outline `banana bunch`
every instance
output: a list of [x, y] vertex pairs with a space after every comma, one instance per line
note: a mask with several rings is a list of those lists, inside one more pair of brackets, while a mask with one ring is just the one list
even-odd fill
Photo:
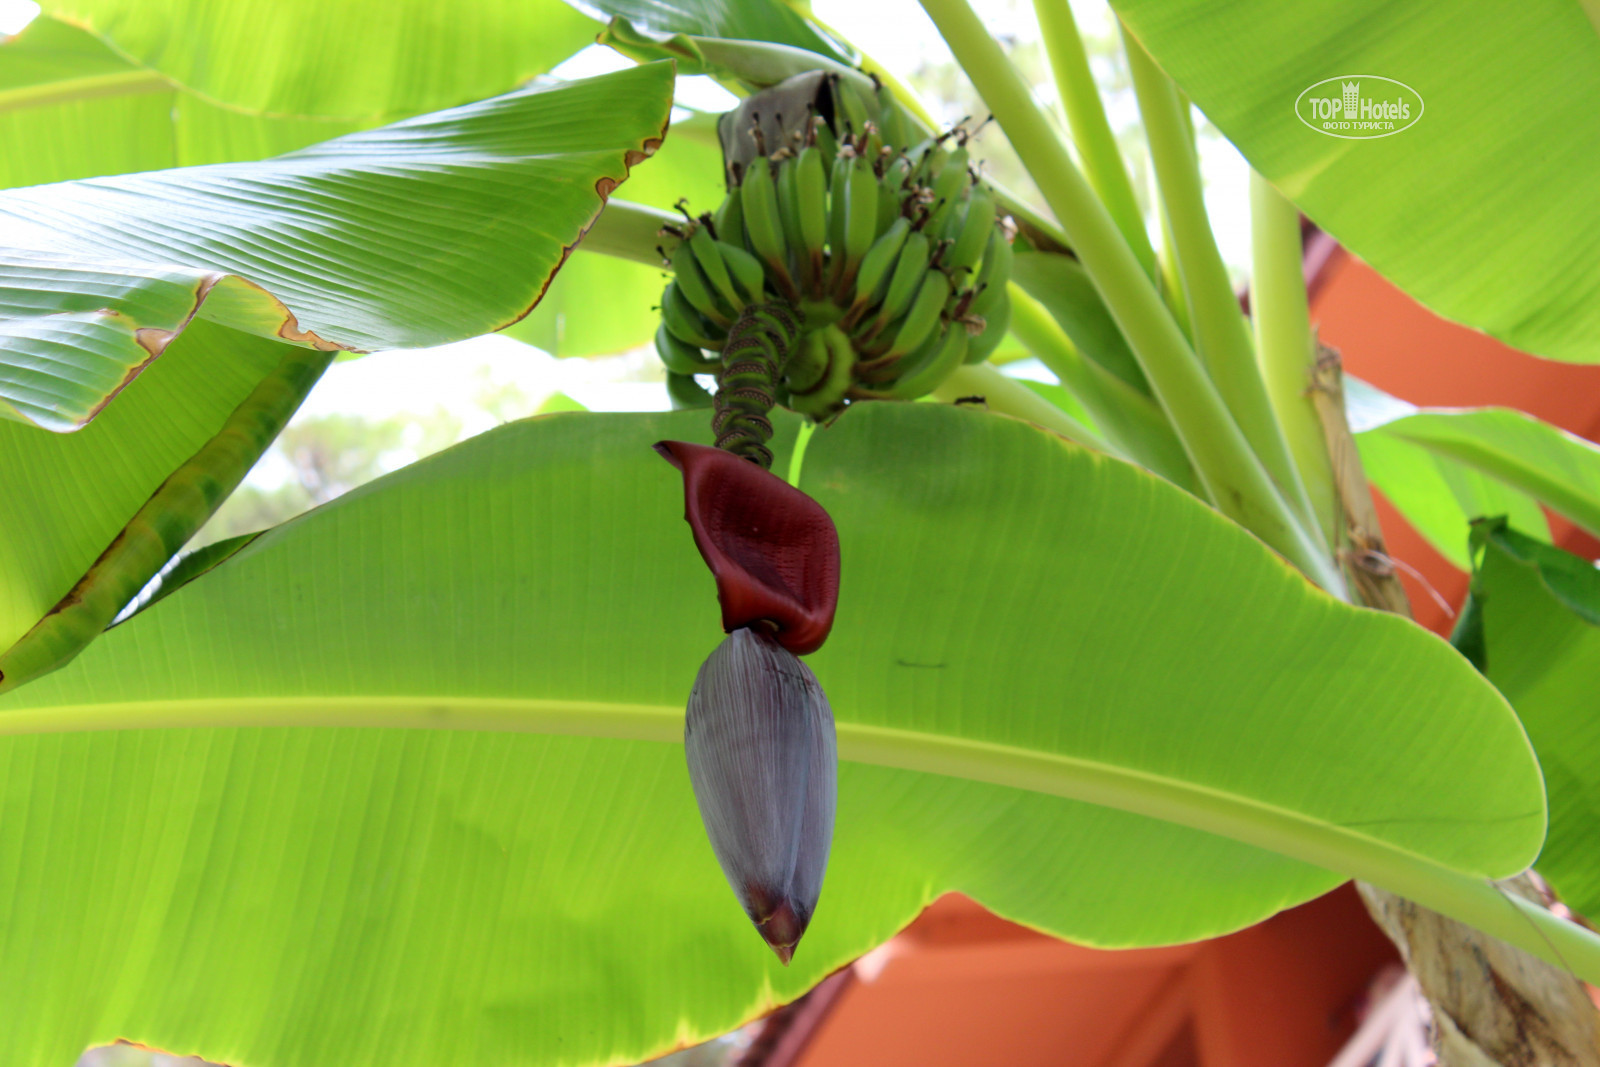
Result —
[[729, 331], [749, 307], [778, 301], [799, 313], [800, 338], [785, 359], [776, 401], [821, 420], [859, 399], [913, 399], [929, 392], [963, 362], [981, 363], [1001, 341], [1009, 322], [1010, 235], [990, 193], [969, 170], [966, 129], [959, 127], [909, 148], [900, 146], [899, 109], [881, 99], [887, 138], [870, 118], [842, 113], [826, 119], [813, 113], [782, 145], [769, 145], [759, 119], [749, 130], [758, 151], [747, 163], [730, 163], [730, 192], [714, 214], [693, 216], [680, 205], [687, 224], [664, 229], [679, 241], [668, 258], [674, 277], [663, 296], [656, 342], [676, 404], [690, 408], [711, 403], [692, 375], [718, 372]]

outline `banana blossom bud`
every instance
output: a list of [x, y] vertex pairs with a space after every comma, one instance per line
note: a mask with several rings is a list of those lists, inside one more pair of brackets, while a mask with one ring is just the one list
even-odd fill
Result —
[[820, 504], [756, 464], [724, 450], [669, 440], [654, 447], [683, 473], [686, 516], [701, 554], [715, 577], [727, 637], [701, 666], [688, 703], [684, 740], [689, 772], [706, 832], [730, 886], [759, 933], [787, 966], [818, 901], [831, 843], [837, 794], [837, 752], [832, 712], [817, 678], [797, 657], [820, 648], [833, 626], [840, 570], [839, 541], [833, 522]]
[[834, 823], [837, 785], [837, 750], [832, 712], [820, 685], [808, 667], [764, 630], [752, 627], [733, 631], [702, 665], [689, 698], [685, 737], [688, 768], [705, 829], [728, 882], [759, 932], [786, 966], [814, 911], [826, 868]]

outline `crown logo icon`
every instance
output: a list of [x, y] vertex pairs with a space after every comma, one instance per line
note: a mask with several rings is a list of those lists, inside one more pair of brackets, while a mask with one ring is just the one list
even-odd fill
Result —
[[1359, 90], [1359, 82], [1342, 82], [1343, 98], [1343, 110], [1346, 115], [1355, 115], [1359, 110], [1360, 95]]

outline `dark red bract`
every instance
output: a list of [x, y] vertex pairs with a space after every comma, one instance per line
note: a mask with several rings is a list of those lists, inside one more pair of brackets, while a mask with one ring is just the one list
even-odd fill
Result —
[[797, 656], [816, 651], [825, 642], [835, 617], [840, 573], [839, 543], [836, 528], [824, 508], [810, 497], [754, 463], [717, 448], [675, 441], [657, 442], [655, 449], [684, 474], [685, 514], [700, 553], [715, 577], [725, 632], [765, 622], [773, 625], [778, 643]]

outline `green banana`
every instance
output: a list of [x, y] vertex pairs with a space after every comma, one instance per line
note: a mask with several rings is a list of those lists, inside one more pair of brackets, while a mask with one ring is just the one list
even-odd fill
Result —
[[667, 390], [674, 410], [683, 410], [709, 408], [713, 406], [714, 400], [711, 394], [700, 385], [693, 376], [680, 374], [669, 371], [666, 377]]
[[661, 307], [664, 323], [671, 334], [683, 342], [713, 351], [720, 351], [726, 334], [707, 323], [684, 296], [676, 279], [665, 288]]
[[808, 335], [806, 345], [813, 364], [825, 360], [820, 374], [813, 372], [809, 385], [800, 390], [792, 380], [790, 395], [786, 403], [793, 410], [820, 420], [838, 410], [847, 392], [853, 383], [854, 349], [847, 335], [831, 325]]
[[831, 172], [828, 229], [828, 261], [829, 265], [827, 285], [836, 290], [842, 262], [847, 216], [848, 193], [851, 173], [856, 163], [854, 150], [844, 145], [835, 158]]
[[767, 299], [765, 287], [765, 272], [760, 261], [742, 246], [719, 240], [717, 246], [740, 292], [740, 300], [735, 302], [735, 308], [751, 303], [764, 303]]
[[1011, 312], [1011, 302], [1004, 286], [998, 287], [1001, 295], [985, 317], [985, 329], [976, 336], [971, 338], [965, 359], [968, 364], [982, 363], [999, 346], [1008, 330]]
[[953, 275], [964, 271], [970, 280], [974, 280], [982, 258], [987, 250], [994, 227], [996, 206], [991, 196], [979, 187], [970, 195], [952, 246], [945, 258], [944, 265]]
[[886, 350], [872, 361], [875, 366], [888, 366], [920, 347], [930, 334], [938, 328], [945, 305], [951, 294], [950, 278], [941, 271], [933, 270], [925, 273], [910, 308], [899, 324]]
[[685, 375], [700, 373], [712, 373], [720, 364], [720, 356], [707, 357], [701, 348], [674, 335], [662, 321], [655, 334], [655, 347], [659, 357], [669, 372]]
[[940, 203], [953, 204], [957, 201], [964, 185], [968, 179], [968, 152], [964, 145], [960, 145], [945, 157], [939, 170], [932, 183], [932, 193], [935, 205]]
[[1006, 295], [1011, 268], [1012, 249], [1004, 234], [997, 228], [991, 240], [989, 253], [985, 257], [984, 266], [980, 270], [973, 297], [968, 306], [967, 313], [987, 318]]
[[726, 305], [736, 317], [743, 302], [735, 287], [719, 242], [705, 225], [697, 225], [685, 242], [691, 247], [696, 264], [712, 288], [726, 301]]
[[895, 218], [888, 230], [878, 238], [861, 261], [855, 280], [854, 299], [848, 310], [856, 314], [873, 300], [889, 275], [890, 268], [894, 265], [910, 233], [910, 221], [902, 216]]
[[711, 287], [700, 267], [689, 240], [685, 238], [672, 252], [670, 260], [676, 286], [690, 305], [718, 326], [725, 329], [732, 323], [732, 317], [719, 306]]
[[766, 264], [785, 290], [785, 295], [795, 300], [798, 296], [787, 268], [786, 251], [775, 185], [768, 162], [764, 157], [752, 160], [745, 172], [742, 184], [744, 223], [749, 246]]
[[907, 138], [905, 117], [891, 90], [883, 81], [876, 81], [876, 94], [879, 107], [879, 124], [885, 144], [897, 149], [903, 147]]
[[797, 247], [803, 249], [806, 278], [814, 292], [820, 289], [823, 274], [824, 254], [828, 228], [828, 176], [820, 149], [815, 144], [804, 148], [794, 164], [798, 221], [801, 240]]
[[835, 112], [853, 139], [861, 134], [865, 126], [870, 120], [869, 105], [851, 82], [841, 80], [836, 83], [835, 99], [836, 105]]
[[837, 284], [840, 289], [848, 290], [854, 283], [861, 260], [870, 249], [877, 237], [878, 181], [866, 159], [858, 159], [848, 175], [845, 209], [845, 226], [842, 254], [842, 263]]
[[800, 210], [798, 186], [798, 171], [795, 158], [787, 156], [778, 163], [777, 184], [777, 193], [782, 231], [788, 253], [803, 262], [802, 250], [804, 245], [800, 222]]
[[813, 125], [812, 141], [819, 150], [824, 160], [832, 159], [836, 155], [839, 144], [836, 134], [832, 126], [824, 121], [817, 119]]
[[886, 178], [877, 182], [877, 232], [879, 237], [886, 232], [896, 218], [901, 217], [902, 193], [891, 181]]
[[927, 235], [919, 231], [913, 231], [907, 236], [897, 260], [885, 294], [872, 323], [869, 336], [874, 336], [904, 311], [916, 294], [918, 285], [928, 268], [929, 242]]
[[954, 324], [940, 336], [931, 337], [914, 353], [903, 361], [905, 369], [884, 391], [889, 398], [913, 400], [930, 392], [963, 363], [968, 354], [970, 339], [965, 329], [959, 324]]
[[744, 225], [742, 205], [742, 188], [734, 185], [727, 193], [723, 201], [713, 214], [713, 228], [717, 237], [722, 240], [738, 244], [744, 242]]
[[995, 227], [990, 234], [981, 265], [975, 282], [977, 286], [996, 285], [1003, 287], [1011, 275], [1014, 250], [1005, 232], [999, 227]]

